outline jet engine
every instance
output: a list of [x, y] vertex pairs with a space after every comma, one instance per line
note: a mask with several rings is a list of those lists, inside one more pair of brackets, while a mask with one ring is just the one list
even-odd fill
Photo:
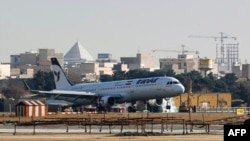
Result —
[[148, 102], [149, 106], [153, 106], [151, 107], [157, 106], [161, 106], [163, 102], [163, 99], [152, 99], [148, 100]]
[[105, 107], [110, 107], [114, 105], [115, 103], [115, 99], [112, 97], [108, 96], [104, 96], [100, 98], [99, 101], [100, 106]]

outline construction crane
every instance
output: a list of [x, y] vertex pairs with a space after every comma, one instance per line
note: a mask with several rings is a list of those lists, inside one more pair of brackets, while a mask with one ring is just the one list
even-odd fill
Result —
[[226, 35], [226, 34], [222, 32], [218, 33], [221, 35], [219, 36], [208, 36], [194, 35], [190, 35], [187, 37], [196, 38], [213, 38], [216, 42], [219, 38], [220, 42], [220, 58], [219, 55], [218, 50], [219, 52], [219, 50], [217, 46], [216, 47], [216, 60], [220, 60], [221, 63], [224, 63], [225, 59], [225, 53], [224, 40], [226, 39], [230, 39], [237, 40], [237, 38], [232, 36]]
[[176, 52], [180, 53], [181, 52], [181, 54], [184, 54], [188, 52], [192, 52], [198, 55], [200, 53], [197, 51], [189, 51], [184, 49], [185, 46], [184, 45], [180, 46], [182, 47], [182, 50], [181, 51], [179, 50], [175, 50], [161, 49], [157, 49], [151, 50], [154, 52], [159, 51], [172, 52]]
[[226, 39], [230, 39], [230, 38], [235, 40], [238, 38], [230, 36], [225, 34], [226, 33], [220, 32], [220, 34], [219, 32], [220, 36], [208, 36], [194, 35], [189, 35], [188, 37], [203, 38], [213, 38], [216, 42], [219, 38], [222, 45], [224, 41], [224, 39], [228, 38]]

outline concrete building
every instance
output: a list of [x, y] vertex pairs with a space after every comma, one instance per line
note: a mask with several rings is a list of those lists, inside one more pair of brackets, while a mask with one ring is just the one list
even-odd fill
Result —
[[112, 54], [108, 53], [98, 53], [97, 58], [98, 59], [95, 61], [99, 62], [117, 62], [117, 60], [112, 59]]
[[100, 63], [96, 62], [86, 62], [84, 63], [79, 64], [76, 66], [70, 66], [67, 68], [67, 72], [69, 76], [69, 78], [74, 80], [77, 82], [85, 81], [86, 82], [95, 82], [99, 80], [100, 75], [105, 75], [103, 74], [112, 75], [113, 73], [113, 66], [117, 63], [108, 62], [104, 62]]
[[198, 71], [199, 64], [199, 60], [198, 58], [194, 58], [192, 54], [180, 54], [179, 53], [178, 58], [164, 58], [159, 60], [160, 62], [160, 69], [163, 70], [173, 70], [177, 73], [176, 74], [186, 73], [194, 70]]
[[34, 66], [38, 65], [37, 62], [38, 64], [37, 60], [38, 62], [38, 53], [33, 51], [32, 52], [28, 52], [22, 53], [20, 54], [20, 58], [19, 67], [23, 65], [34, 65]]
[[97, 81], [97, 78], [98, 80], [100, 74], [99, 67], [99, 63], [95, 63], [95, 62], [93, 63], [84, 63], [78, 64], [78, 66], [71, 67], [73, 66], [71, 66], [67, 68], [67, 72], [70, 79], [75, 81], [78, 82], [86, 81], [87, 82]]
[[127, 64], [117, 63], [119, 64], [115, 64], [113, 67], [113, 71], [125, 71], [125, 72], [129, 71], [128, 65]]
[[113, 74], [113, 68], [115, 64], [116, 66], [117, 62], [117, 61], [113, 59], [112, 58], [112, 54], [106, 53], [98, 53], [98, 59], [95, 61], [99, 63], [99, 74], [102, 75], [104, 74], [111, 75]]
[[99, 74], [102, 75], [104, 74], [111, 75], [113, 74], [113, 68], [115, 64], [116, 66], [117, 62], [100, 62], [99, 65]]
[[62, 66], [63, 67], [64, 62], [63, 53], [55, 53], [55, 50], [53, 49], [39, 49], [39, 53], [37, 63], [38, 61], [38, 64], [34, 71], [36, 73], [37, 71], [41, 71], [48, 72], [51, 70], [51, 63], [50, 58], [55, 57], [57, 58], [59, 62]]
[[155, 67], [154, 62], [154, 56], [151, 54], [150, 53], [146, 54], [147, 53], [143, 54], [139, 53], [135, 56], [137, 57], [121, 57], [120, 59], [122, 64], [127, 64], [129, 69], [129, 70], [142, 69], [146, 69], [151, 71], [154, 70]]
[[250, 79], [250, 64], [243, 64], [242, 67], [242, 77], [249, 79]]
[[10, 77], [10, 64], [8, 63], [4, 63], [0, 64], [0, 79], [8, 79], [6, 78]]
[[11, 64], [10, 77], [15, 78], [32, 78], [34, 74], [38, 72], [39, 71], [47, 72], [51, 71], [51, 67], [50, 58], [53, 57], [57, 57], [58, 60], [63, 67], [64, 61], [63, 54], [61, 53], [55, 53], [55, 50], [53, 49], [39, 49], [38, 53], [34, 51], [22, 53], [19, 55], [11, 55]]
[[232, 67], [232, 73], [235, 73], [236, 77], [242, 77], [242, 65], [240, 64], [234, 64]]
[[20, 68], [12, 68], [10, 72], [11, 72], [11, 78], [33, 78], [34, 74], [34, 68], [28, 68], [25, 66], [20, 66]]
[[20, 55], [10, 55], [10, 60], [11, 68], [18, 68], [20, 63]]

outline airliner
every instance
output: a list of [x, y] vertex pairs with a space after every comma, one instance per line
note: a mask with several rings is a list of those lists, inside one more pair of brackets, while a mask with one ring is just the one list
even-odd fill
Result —
[[[149, 100], [154, 99], [156, 105], [161, 104], [163, 99], [172, 97], [177, 96], [184, 93], [185, 89], [183, 85], [176, 78], [172, 77], [154, 77], [146, 78], [132, 79], [116, 81], [104, 82], [92, 83], [88, 83], [72, 84], [66, 76], [61, 66], [56, 58], [51, 58], [52, 70], [54, 75], [54, 79], [56, 88], [50, 91], [37, 91], [38, 93], [43, 94], [48, 94], [53, 95], [53, 99], [65, 100], [73, 103], [77, 105], [96, 105], [98, 111], [103, 111], [108, 109], [112, 107], [113, 105], [127, 102], [131, 103], [135, 103], [137, 101], [144, 101], [144, 102]], [[135, 112], [135, 108], [132, 105], [128, 107], [128, 112]]]

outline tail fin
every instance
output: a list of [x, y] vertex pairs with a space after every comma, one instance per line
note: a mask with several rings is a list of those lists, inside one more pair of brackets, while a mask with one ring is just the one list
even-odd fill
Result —
[[72, 85], [68, 79], [67, 78], [62, 68], [57, 59], [58, 58], [51, 58], [52, 70], [54, 75], [54, 79], [56, 87], [56, 89], [62, 89], [67, 88], [72, 86]]

